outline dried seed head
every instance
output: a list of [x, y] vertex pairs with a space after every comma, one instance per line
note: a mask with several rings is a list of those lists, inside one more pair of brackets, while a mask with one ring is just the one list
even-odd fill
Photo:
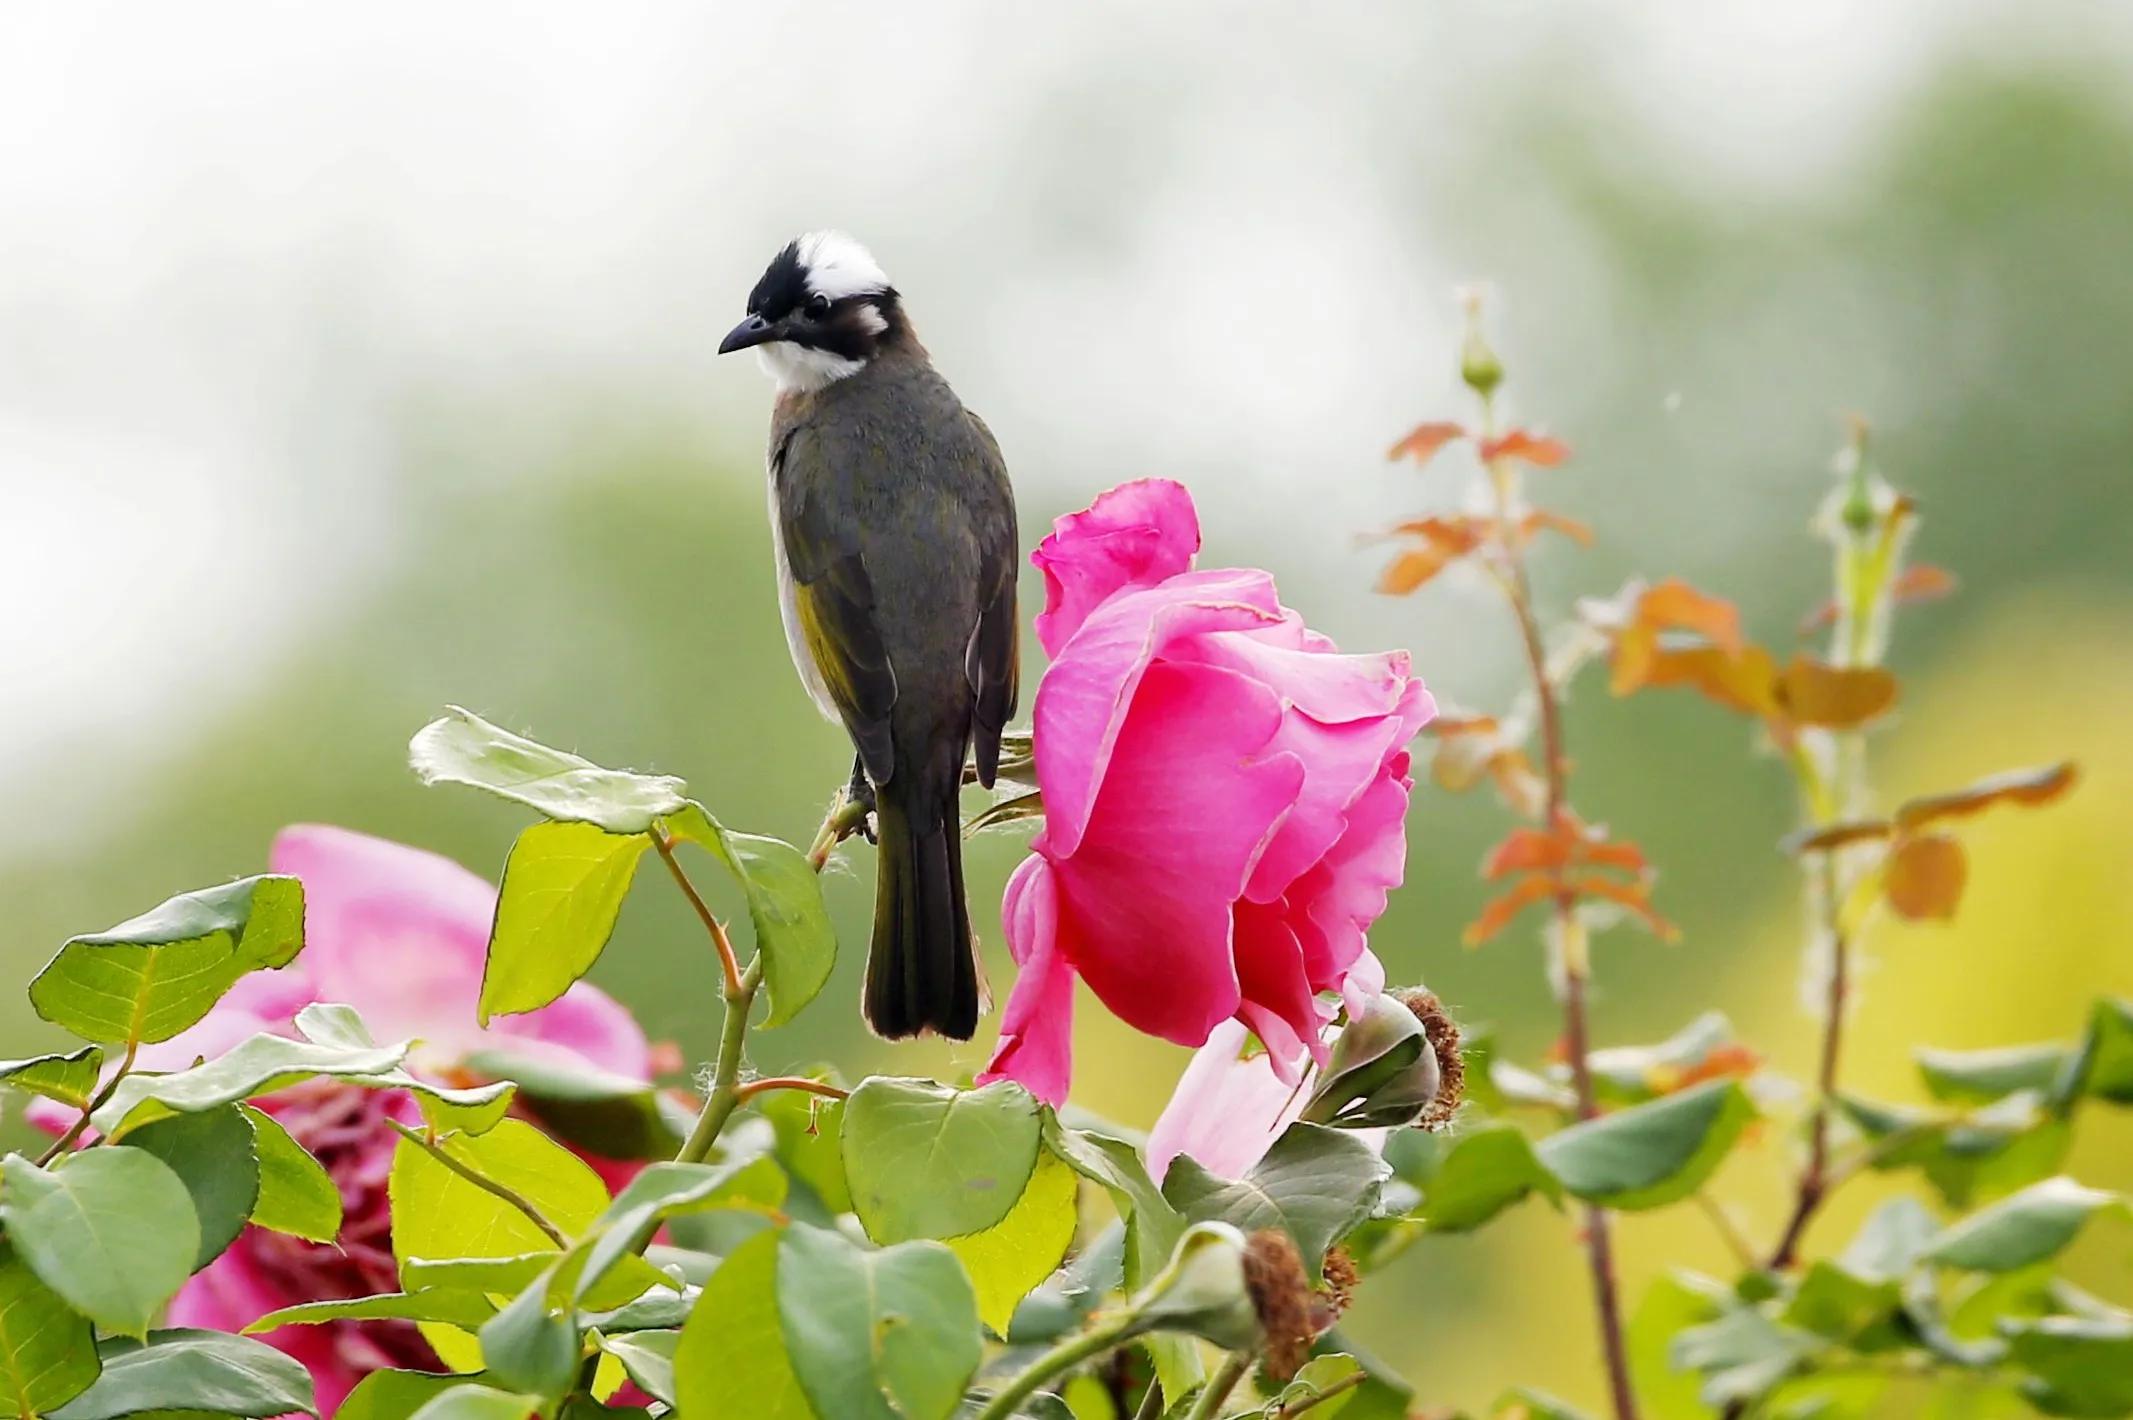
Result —
[[1309, 1282], [1297, 1247], [1285, 1232], [1271, 1229], [1252, 1233], [1247, 1241], [1244, 1264], [1245, 1283], [1263, 1333], [1263, 1366], [1269, 1377], [1286, 1384], [1307, 1360], [1318, 1329], [1319, 1300]]
[[1465, 1069], [1460, 1028], [1445, 1010], [1439, 998], [1425, 988], [1417, 987], [1391, 992], [1423, 1025], [1438, 1064], [1439, 1084], [1434, 1101], [1415, 1122], [1416, 1126], [1428, 1130], [1439, 1130], [1450, 1124], [1464, 1100]]

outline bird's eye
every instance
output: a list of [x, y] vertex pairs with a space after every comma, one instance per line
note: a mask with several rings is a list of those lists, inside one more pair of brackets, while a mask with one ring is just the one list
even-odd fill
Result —
[[831, 302], [825, 295], [817, 294], [810, 298], [806, 306], [806, 312], [811, 319], [820, 320], [824, 318], [829, 314], [831, 307]]

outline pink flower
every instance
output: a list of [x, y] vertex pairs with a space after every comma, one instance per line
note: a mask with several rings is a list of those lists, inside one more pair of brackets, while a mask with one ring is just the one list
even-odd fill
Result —
[[1270, 575], [1253, 569], [1191, 570], [1200, 535], [1189, 493], [1175, 482], [1148, 479], [1110, 490], [1086, 511], [1062, 518], [1032, 556], [1047, 578], [1047, 603], [1035, 626], [1052, 663], [1036, 691], [1033, 731], [1046, 821], [1008, 887], [1002, 917], [1019, 970], [987, 1077], [1012, 1077], [1055, 1105], [1065, 1097], [1070, 1073], [1072, 986], [1077, 975], [1129, 1025], [1195, 1047], [1233, 1018], [1263, 1039], [1280, 1077], [1292, 1081], [1303, 1058], [1324, 1059], [1322, 992], [1359, 999], [1382, 988], [1383, 976], [1365, 937], [1404, 872], [1409, 742], [1435, 711], [1405, 652], [1345, 656], [1279, 602]]
[[[648, 1080], [651, 1057], [645, 1036], [626, 1010], [599, 990], [581, 981], [548, 1007], [481, 1028], [475, 1012], [496, 890], [463, 867], [435, 854], [339, 828], [295, 825], [276, 836], [271, 871], [299, 876], [306, 893], [306, 948], [287, 968], [248, 975], [200, 1023], [171, 1040], [141, 1049], [142, 1068], [181, 1069], [199, 1055], [215, 1056], [257, 1033], [291, 1034], [296, 1010], [315, 1001], [354, 1006], [379, 1041], [420, 1038], [408, 1067], [425, 1078], [449, 1078], [472, 1051], [498, 1047]], [[335, 1245], [320, 1245], [249, 1226], [223, 1255], [191, 1279], [170, 1304], [168, 1325], [235, 1331], [283, 1305], [396, 1290], [386, 1185], [396, 1138], [386, 1120], [415, 1117], [410, 1099], [319, 1079], [260, 1101], [324, 1165], [343, 1195], [344, 1225]], [[363, 1374], [387, 1366], [442, 1369], [435, 1355], [409, 1322], [368, 1321], [279, 1328], [261, 1338], [303, 1362], [313, 1374], [321, 1411], [328, 1416]]]
[[[1284, 1131], [1301, 1116], [1312, 1097], [1317, 1068], [1301, 1047], [1295, 1060], [1279, 1063], [1266, 1051], [1242, 1054], [1249, 1040], [1244, 1025], [1234, 1020], [1221, 1023], [1192, 1058], [1149, 1134], [1145, 1153], [1150, 1174], [1161, 1183], [1175, 1157], [1188, 1155], [1211, 1173], [1226, 1178], [1240, 1178], [1265, 1156]], [[1382, 1152], [1389, 1127], [1351, 1131], [1372, 1148]]]

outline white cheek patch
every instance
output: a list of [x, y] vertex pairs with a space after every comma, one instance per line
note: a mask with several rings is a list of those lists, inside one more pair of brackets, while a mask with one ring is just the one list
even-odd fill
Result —
[[865, 362], [781, 341], [757, 347], [758, 360], [762, 368], [776, 383], [780, 391], [812, 392], [853, 374], [864, 367]]
[[810, 233], [798, 239], [798, 256], [810, 293], [824, 296], [833, 301], [855, 295], [887, 291], [890, 284], [885, 274], [865, 247], [847, 234], [832, 229]]
[[870, 302], [854, 308], [854, 315], [858, 322], [872, 335], [879, 335], [888, 329], [888, 322], [875, 305]]

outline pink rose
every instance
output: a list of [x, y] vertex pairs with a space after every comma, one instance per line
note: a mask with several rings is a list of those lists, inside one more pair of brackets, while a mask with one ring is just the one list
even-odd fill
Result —
[[1036, 691], [1033, 731], [1046, 821], [1008, 887], [1002, 917], [1019, 970], [987, 1077], [1012, 1077], [1055, 1105], [1065, 1097], [1070, 1073], [1072, 984], [1079, 975], [1116, 1015], [1142, 1031], [1195, 1047], [1230, 1018], [1255, 1031], [1290, 1084], [1303, 1058], [1323, 1059], [1324, 992], [1359, 1000], [1384, 984], [1365, 935], [1404, 872], [1409, 742], [1435, 711], [1405, 652], [1344, 656], [1279, 602], [1270, 574], [1252, 569], [1191, 570], [1200, 535], [1189, 493], [1175, 482], [1148, 479], [1110, 490], [1084, 512], [1061, 518], [1032, 556], [1047, 578], [1047, 603], [1035, 626], [1052, 663]]
[[[270, 870], [300, 877], [306, 894], [306, 947], [289, 967], [247, 975], [198, 1024], [171, 1040], [141, 1049], [141, 1068], [178, 1070], [200, 1055], [215, 1056], [257, 1033], [291, 1034], [294, 1013], [314, 1001], [352, 1005], [380, 1041], [420, 1038], [407, 1067], [424, 1078], [450, 1079], [466, 1055], [497, 1047], [646, 1080], [651, 1075], [648, 1042], [626, 1009], [582, 981], [550, 1006], [482, 1028], [476, 1024], [476, 1004], [496, 895], [489, 883], [439, 855], [339, 828], [295, 825], [276, 836]], [[411, 1099], [319, 1079], [276, 1094], [259, 1103], [322, 1163], [341, 1191], [345, 1222], [335, 1245], [321, 1245], [254, 1227], [187, 1283], [170, 1304], [167, 1325], [236, 1331], [268, 1312], [296, 1303], [397, 1291], [386, 1187], [396, 1137], [387, 1120], [417, 1118]], [[312, 1373], [322, 1413], [329, 1415], [362, 1376], [381, 1367], [443, 1368], [410, 1322], [342, 1322], [280, 1328], [260, 1338], [302, 1361]]]

